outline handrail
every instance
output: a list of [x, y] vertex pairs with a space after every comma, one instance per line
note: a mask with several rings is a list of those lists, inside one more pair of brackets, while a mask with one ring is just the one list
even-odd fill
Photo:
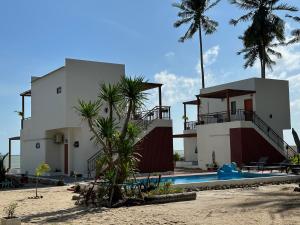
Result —
[[285, 142], [283, 138], [279, 135], [263, 120], [253, 111], [248, 111], [243, 109], [239, 109], [235, 111], [229, 111], [229, 112], [230, 117], [228, 117], [228, 112], [226, 111], [219, 112], [200, 115], [200, 119], [199, 123], [191, 122], [186, 122], [185, 127], [189, 127], [187, 126], [191, 124], [189, 123], [194, 123], [195, 127], [198, 123], [200, 125], [204, 124], [217, 123], [222, 123], [232, 121], [249, 121], [253, 122], [253, 124], [267, 136], [268, 136], [270, 140], [286, 154], [287, 158], [289, 158], [297, 153], [290, 145]]
[[[284, 141], [284, 139], [279, 136], [271, 127], [254, 112], [253, 113], [253, 120], [252, 120], [255, 125], [270, 138], [273, 142], [275, 144], [281, 149], [283, 149], [283, 151], [286, 151], [287, 158], [289, 158], [297, 153], [291, 146]], [[290, 156], [289, 152], [293, 153]]]
[[93, 155], [87, 160], [88, 172], [88, 177], [92, 176], [91, 175], [91, 172], [94, 171], [95, 171], [96, 167], [96, 161], [100, 156], [102, 151], [101, 150], [97, 152]]
[[[145, 129], [147, 129], [148, 125], [154, 120], [160, 118], [165, 120], [168, 119], [168, 121], [171, 117], [170, 110], [170, 106], [156, 106], [152, 109], [147, 111], [142, 111], [133, 115], [131, 119], [139, 124]], [[95, 171], [96, 167], [96, 163], [97, 159], [101, 156], [102, 151], [100, 150], [90, 157], [87, 161], [88, 172], [88, 176], [90, 177], [92, 171]]]

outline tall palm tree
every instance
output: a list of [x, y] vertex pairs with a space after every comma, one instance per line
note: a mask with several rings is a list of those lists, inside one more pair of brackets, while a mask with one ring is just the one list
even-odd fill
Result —
[[[239, 54], [244, 54], [244, 59], [246, 60], [245, 67], [252, 67], [255, 61], [259, 58], [261, 67], [261, 77], [264, 78], [266, 77], [266, 67], [272, 69], [272, 67], [275, 63], [270, 56], [274, 54], [277, 58], [281, 58], [281, 54], [273, 49], [272, 48], [285, 41], [285, 24], [283, 20], [279, 16], [275, 14], [275, 11], [290, 11], [294, 12], [298, 10], [296, 7], [290, 6], [286, 4], [279, 3], [280, 0], [228, 0], [233, 4], [237, 6], [243, 10], [248, 10], [247, 14], [244, 15], [237, 19], [232, 19], [229, 23], [235, 26], [240, 22], [251, 21], [251, 25], [247, 29], [242, 37], [240, 37], [243, 41], [244, 49], [237, 53]], [[280, 43], [274, 44], [275, 39]]]
[[202, 33], [202, 29], [206, 35], [214, 33], [216, 30], [219, 23], [215, 21], [206, 16], [205, 13], [220, 2], [220, 0], [210, 1], [212, 0], [181, 0], [181, 3], [175, 3], [172, 5], [180, 10], [178, 14], [179, 19], [174, 23], [174, 27], [178, 28], [183, 24], [189, 23], [190, 25], [185, 35], [180, 38], [179, 41], [182, 42], [193, 37], [194, 34], [198, 31], [199, 36], [200, 52], [201, 75], [202, 81], [202, 88], [205, 88], [205, 78], [204, 69], [203, 54]]
[[[288, 43], [289, 44], [293, 44], [299, 42], [300, 42], [300, 29], [296, 29], [291, 32], [291, 33], [293, 37]], [[294, 16], [296, 17], [294, 17], [290, 15], [286, 15], [286, 17], [290, 17], [291, 18], [297, 22], [300, 22], [300, 17]]]

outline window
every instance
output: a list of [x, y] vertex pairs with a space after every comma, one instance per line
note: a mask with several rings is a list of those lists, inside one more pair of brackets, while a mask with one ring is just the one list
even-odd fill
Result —
[[57, 94], [61, 94], [62, 90], [61, 86], [60, 88], [59, 86], [56, 90]]
[[232, 101], [231, 104], [231, 115], [235, 115], [236, 113], [236, 101]]

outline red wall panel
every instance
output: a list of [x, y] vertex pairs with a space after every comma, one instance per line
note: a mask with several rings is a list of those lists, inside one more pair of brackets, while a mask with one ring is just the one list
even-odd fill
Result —
[[152, 131], [136, 144], [136, 149], [140, 156], [140, 160], [138, 168], [139, 168], [139, 172], [146, 173], [157, 172], [174, 171], [173, 156], [173, 144], [172, 131], [172, 127], [155, 127]]
[[234, 128], [230, 130], [230, 134], [231, 156], [231, 162], [235, 162], [239, 165], [244, 164], [248, 164], [251, 162], [255, 162], [261, 157], [268, 157], [267, 163], [277, 163], [283, 161], [285, 158], [266, 140], [256, 130], [252, 128]]

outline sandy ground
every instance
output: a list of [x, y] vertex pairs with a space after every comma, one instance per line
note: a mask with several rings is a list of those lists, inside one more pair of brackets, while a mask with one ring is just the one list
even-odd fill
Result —
[[147, 225], [174, 224], [191, 224], [219, 225], [242, 224], [249, 225], [253, 224], [292, 225], [300, 224], [300, 193], [293, 192], [295, 184], [286, 185], [264, 186], [257, 189], [238, 189], [211, 191], [198, 192], [196, 201], [174, 203], [114, 209], [87, 209], [83, 207], [78, 207], [74, 205], [74, 201], [71, 201], [72, 193], [66, 191], [66, 186], [62, 187], [41, 188], [38, 192], [45, 197], [42, 199], [35, 200], [27, 198], [34, 195], [34, 189], [27, 189], [8, 191], [0, 191], [0, 214], [3, 214], [3, 207], [14, 201], [18, 203], [17, 215], [22, 217], [22, 224], [108, 224], [113, 225], [122, 224], [132, 224], [136, 225], [143, 224]]

